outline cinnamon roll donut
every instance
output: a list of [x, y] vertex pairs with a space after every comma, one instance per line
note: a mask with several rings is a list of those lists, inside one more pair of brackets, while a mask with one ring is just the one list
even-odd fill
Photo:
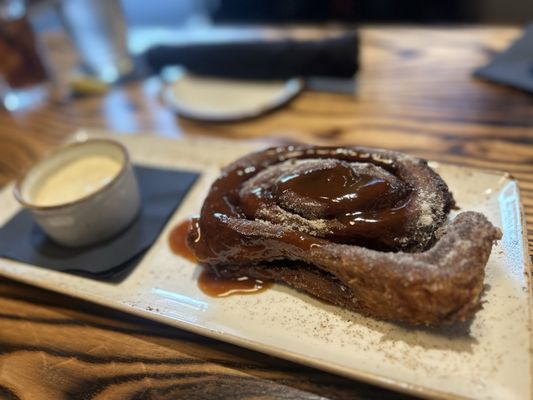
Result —
[[373, 317], [416, 324], [433, 325], [466, 320], [480, 308], [480, 295], [483, 287], [484, 269], [494, 243], [502, 234], [481, 213], [462, 212], [450, 224], [446, 224], [448, 213], [455, 202], [446, 184], [423, 160], [395, 152], [357, 147], [286, 146], [273, 148], [245, 156], [225, 168], [210, 189], [200, 214], [188, 235], [188, 244], [199, 260], [222, 277], [246, 276], [282, 282], [332, 303]]

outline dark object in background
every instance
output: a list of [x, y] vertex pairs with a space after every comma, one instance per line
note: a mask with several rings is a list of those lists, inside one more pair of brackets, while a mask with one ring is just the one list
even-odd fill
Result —
[[10, 89], [20, 89], [44, 82], [47, 78], [47, 73], [38, 50], [36, 39], [32, 28], [26, 15], [21, 10], [21, 14], [13, 15], [0, 15], [0, 76], [3, 78]]
[[523, 35], [518, 39], [507, 49], [494, 57], [489, 64], [476, 70], [474, 76], [492, 81], [498, 83], [510, 86], [533, 93], [533, 24], [530, 24], [526, 29]]
[[219, 6], [213, 15], [214, 22], [251, 22], [255, 23], [262, 22], [274, 23], [279, 22], [318, 22], [331, 20], [347, 22], [445, 22], [461, 21], [474, 21], [472, 3], [477, 4], [478, 0], [465, 1], [461, 0], [406, 0], [402, 1], [392, 0], [319, 0], [310, 1], [306, 0], [220, 0]]
[[359, 66], [358, 57], [359, 43], [357, 34], [351, 33], [339, 37], [310, 41], [283, 40], [279, 41], [252, 41], [232, 43], [168, 46], [157, 46], [147, 50], [146, 59], [148, 64], [154, 72], [158, 72], [167, 65], [182, 65], [190, 72], [201, 75], [240, 79], [286, 79], [294, 77], [323, 76], [345, 78], [352, 78]]
[[[199, 16], [203, 18], [207, 15], [216, 23], [264, 23], [275, 24], [298, 23], [321, 23], [334, 21], [344, 23], [415, 23], [419, 24], [450, 23], [528, 24], [533, 17], [533, 1], [529, 0], [346, 0], [184, 0], [177, 1], [159, 0], [142, 1], [136, 0], [121, 0], [129, 27], [133, 28], [141, 26], [178, 27]], [[27, 0], [34, 10], [32, 21], [41, 30], [50, 30], [59, 27], [57, 17], [45, 6], [51, 0]]]

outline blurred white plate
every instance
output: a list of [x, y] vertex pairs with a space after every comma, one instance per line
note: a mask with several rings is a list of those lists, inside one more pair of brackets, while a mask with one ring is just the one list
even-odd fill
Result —
[[209, 122], [235, 121], [257, 117], [283, 106], [300, 93], [303, 89], [303, 80], [295, 78], [285, 81], [255, 81], [220, 79], [197, 76], [184, 72], [176, 75], [163, 89], [162, 95], [165, 102], [179, 115], [191, 119]]
[[[372, 319], [325, 304], [292, 289], [279, 285], [258, 295], [223, 298], [209, 298], [198, 289], [196, 281], [200, 267], [172, 254], [167, 246], [167, 235], [174, 225], [199, 210], [210, 183], [217, 176], [220, 166], [251, 150], [251, 145], [233, 141], [196, 139], [175, 141], [149, 136], [115, 136], [129, 148], [133, 161], [137, 163], [194, 169], [200, 169], [203, 173], [162, 234], [132, 274], [119, 284], [100, 282], [43, 269], [0, 258], [0, 275], [135, 314], [207, 336], [346, 376], [416, 395], [441, 398], [530, 399], [530, 301], [524, 224], [516, 182], [506, 174], [447, 165], [433, 164], [449, 185], [462, 210], [475, 210], [485, 213], [494, 224], [502, 228], [504, 237], [494, 249], [486, 268], [486, 291], [483, 297], [485, 307], [475, 316], [468, 333], [458, 328], [432, 329], [416, 329]], [[0, 225], [20, 209], [11, 194], [11, 186], [0, 194]]]

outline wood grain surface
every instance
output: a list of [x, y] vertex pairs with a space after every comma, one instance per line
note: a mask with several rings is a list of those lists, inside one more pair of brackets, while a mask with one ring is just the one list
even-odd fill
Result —
[[[354, 144], [395, 149], [433, 160], [510, 172], [519, 182], [528, 226], [529, 249], [533, 254], [533, 95], [473, 79], [471, 73], [520, 34], [519, 29], [496, 27], [422, 29], [413, 27], [383, 28], [362, 28], [362, 70], [358, 77], [358, 90], [355, 96], [312, 92], [306, 92], [283, 109], [259, 119], [239, 123], [207, 124], [176, 118], [158, 99], [160, 84], [156, 77], [115, 87], [106, 94], [52, 103], [19, 113], [0, 112], [0, 185], [5, 185], [80, 126], [103, 128], [125, 133], [145, 132], [172, 137], [206, 135], [236, 139], [267, 137], [313, 143]], [[401, 398], [405, 396], [249, 351], [182, 331], [0, 278], [0, 399], [138, 399], [143, 398], [182, 399], [256, 399], [260, 398], [313, 399]], [[47, 45], [54, 63], [65, 66], [74, 59], [67, 41], [60, 34], [47, 37]], [[317, 31], [298, 30], [299, 35], [316, 35]]]

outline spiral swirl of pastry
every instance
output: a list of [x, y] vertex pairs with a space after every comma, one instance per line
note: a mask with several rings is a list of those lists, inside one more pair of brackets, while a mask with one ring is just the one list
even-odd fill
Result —
[[212, 186], [193, 229], [189, 232], [188, 243], [200, 261], [222, 276], [244, 275], [281, 281], [333, 303], [379, 318], [427, 325], [467, 319], [480, 307], [479, 297], [483, 286], [484, 269], [494, 241], [501, 235], [481, 214], [470, 212], [460, 214], [451, 224], [444, 226], [454, 199], [443, 180], [422, 160], [395, 152], [357, 147], [341, 147], [286, 146], [269, 149], [243, 157], [224, 169]]

